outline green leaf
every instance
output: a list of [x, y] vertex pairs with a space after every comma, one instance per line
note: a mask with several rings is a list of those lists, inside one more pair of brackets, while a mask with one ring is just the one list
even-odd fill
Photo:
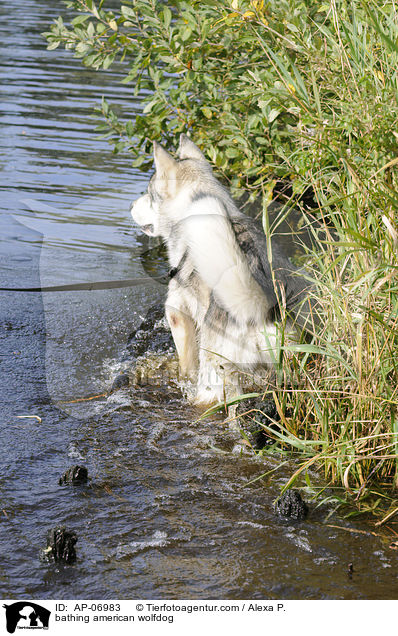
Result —
[[102, 110], [105, 116], [107, 116], [109, 112], [109, 105], [103, 96], [102, 98]]
[[87, 30], [87, 36], [91, 39], [94, 35], [95, 30], [94, 25], [91, 21], [88, 25]]
[[47, 50], [52, 50], [56, 49], [60, 45], [60, 41], [53, 41], [52, 43], [47, 46]]
[[169, 8], [167, 7], [165, 7], [162, 12], [163, 22], [166, 28], [168, 28], [170, 25], [172, 17], [172, 14]]
[[144, 164], [147, 160], [147, 159], [145, 156], [141, 155], [132, 162], [132, 166], [135, 167], [139, 167]]
[[182, 31], [180, 36], [182, 41], [184, 42], [188, 40], [192, 34], [192, 29], [188, 24]]
[[269, 123], [271, 123], [280, 115], [281, 111], [277, 109], [272, 109], [269, 113], [267, 117]]
[[203, 106], [201, 109], [201, 110], [207, 119], [211, 119], [213, 115], [213, 113], [211, 109], [207, 106]]
[[125, 126], [126, 130], [126, 134], [130, 137], [133, 137], [135, 133], [135, 129], [134, 124], [132, 121], [128, 121]]
[[136, 16], [136, 12], [131, 8], [127, 6], [123, 5], [121, 7], [121, 12], [124, 18], [129, 19], [135, 21]]
[[158, 100], [156, 99], [154, 99], [152, 100], [144, 106], [143, 111], [144, 114], [146, 114], [150, 112], [155, 104], [156, 104]]
[[79, 25], [85, 22], [90, 16], [89, 14], [85, 14], [83, 15], [79, 15], [72, 20], [71, 23], [74, 27]]
[[285, 25], [289, 31], [291, 31], [295, 33], [299, 33], [299, 30], [294, 24], [287, 22], [286, 21]]
[[109, 68], [113, 62], [115, 58], [115, 54], [111, 55], [106, 56], [102, 64], [103, 69], [105, 69], [105, 70]]
[[88, 43], [84, 42], [79, 42], [76, 46], [76, 53], [81, 57], [87, 53], [91, 50], [91, 46]]
[[241, 150], [237, 149], [237, 148], [230, 147], [226, 149], [225, 153], [228, 158], [233, 158], [241, 155]]

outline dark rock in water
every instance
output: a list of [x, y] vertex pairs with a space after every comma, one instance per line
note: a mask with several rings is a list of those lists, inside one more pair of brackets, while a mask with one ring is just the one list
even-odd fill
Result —
[[47, 536], [47, 547], [41, 550], [40, 556], [41, 560], [51, 563], [57, 562], [70, 563], [74, 562], [76, 559], [75, 545], [77, 541], [77, 536], [75, 532], [66, 529], [65, 527], [57, 526], [57, 527], [48, 531]]
[[78, 485], [82, 484], [87, 483], [88, 479], [88, 472], [86, 467], [77, 465], [67, 470], [64, 474], [63, 474], [59, 480], [59, 485], [69, 484]]
[[149, 310], [145, 319], [137, 330], [130, 335], [126, 348], [128, 353], [123, 359], [136, 358], [149, 352], [158, 353], [158, 354], [167, 353], [171, 350], [174, 350], [174, 346], [171, 332], [164, 320], [165, 315], [163, 306], [156, 305]]
[[302, 520], [308, 515], [308, 507], [306, 503], [302, 498], [299, 492], [291, 489], [286, 491], [275, 503], [275, 509], [278, 515], [284, 517], [296, 520]]
[[113, 382], [110, 392], [114, 392], [120, 389], [128, 387], [130, 384], [130, 379], [127, 373], [119, 373], [121, 374], [117, 375]]
[[275, 440], [262, 428], [261, 424], [264, 424], [272, 428], [273, 423], [269, 418], [278, 421], [280, 418], [273, 400], [263, 401], [258, 398], [250, 398], [239, 403], [236, 412], [236, 416], [239, 417], [239, 427], [246, 435], [249, 441], [256, 449], [260, 450], [266, 446], [273, 444]]

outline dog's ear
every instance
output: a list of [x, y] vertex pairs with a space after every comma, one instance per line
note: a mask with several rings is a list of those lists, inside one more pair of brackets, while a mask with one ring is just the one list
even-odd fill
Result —
[[178, 152], [179, 159], [192, 159], [207, 162], [206, 158], [201, 151], [196, 145], [188, 136], [183, 133], [180, 137], [180, 140]]
[[156, 171], [157, 188], [160, 195], [164, 197], [170, 197], [175, 196], [177, 187], [177, 181], [178, 163], [161, 145], [154, 141], [153, 147], [154, 151], [154, 159]]
[[156, 171], [158, 175], [165, 175], [172, 171], [176, 168], [177, 164], [176, 160], [158, 143], [155, 141], [153, 144], [153, 152]]

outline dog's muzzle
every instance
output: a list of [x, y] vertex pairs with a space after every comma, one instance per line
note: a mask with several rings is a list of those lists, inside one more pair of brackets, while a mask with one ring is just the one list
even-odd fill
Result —
[[148, 221], [152, 221], [153, 213], [150, 208], [148, 195], [146, 194], [141, 197], [132, 203], [130, 209], [130, 213], [133, 219], [140, 227], [143, 232], [149, 236], [155, 236], [155, 227], [154, 223], [148, 223]]

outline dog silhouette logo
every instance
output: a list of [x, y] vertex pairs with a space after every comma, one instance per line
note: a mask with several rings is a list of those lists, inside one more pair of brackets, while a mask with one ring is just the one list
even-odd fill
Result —
[[20, 629], [48, 629], [49, 620], [51, 612], [47, 609], [35, 603], [22, 601], [7, 605], [3, 605], [6, 611], [6, 626], [8, 633], [13, 634], [17, 628]]

